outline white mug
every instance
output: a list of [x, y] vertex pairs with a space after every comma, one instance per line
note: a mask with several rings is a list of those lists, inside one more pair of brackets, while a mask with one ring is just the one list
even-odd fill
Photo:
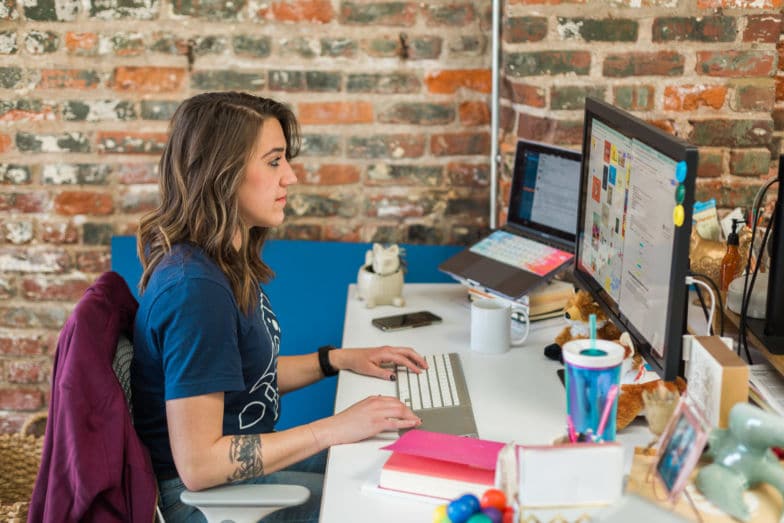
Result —
[[528, 335], [529, 327], [526, 321], [525, 332], [519, 337], [513, 338], [511, 333], [512, 321], [511, 316], [513, 309], [527, 315], [527, 310], [522, 307], [517, 307], [497, 299], [482, 299], [471, 302], [471, 322], [470, 341], [471, 351], [488, 354], [500, 354], [509, 350], [511, 346], [518, 346], [523, 344]]

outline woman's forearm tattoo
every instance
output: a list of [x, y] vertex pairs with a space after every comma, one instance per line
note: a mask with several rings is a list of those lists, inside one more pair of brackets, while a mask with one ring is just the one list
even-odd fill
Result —
[[262, 445], [260, 435], [238, 435], [232, 437], [229, 450], [229, 459], [231, 463], [236, 463], [237, 467], [233, 473], [227, 479], [228, 482], [238, 481], [264, 475], [264, 470], [261, 451]]

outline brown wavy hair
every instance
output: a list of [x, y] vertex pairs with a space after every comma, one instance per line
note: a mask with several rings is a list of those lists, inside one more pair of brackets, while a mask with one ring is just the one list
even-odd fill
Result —
[[[171, 120], [169, 137], [159, 163], [159, 183], [161, 199], [159, 206], [141, 219], [137, 235], [137, 252], [144, 269], [138, 289], [143, 293], [156, 267], [174, 244], [186, 242], [199, 246], [220, 268], [228, 279], [236, 299], [242, 309], [248, 312], [258, 303], [260, 284], [273, 277], [273, 271], [260, 259], [261, 248], [269, 233], [269, 228], [244, 226], [240, 217], [237, 195], [247, 164], [265, 120], [273, 118], [280, 122], [287, 144], [286, 159], [296, 157], [300, 147], [299, 127], [293, 112], [285, 105], [274, 100], [237, 92], [214, 92], [200, 94], [186, 100], [178, 107]], [[237, 230], [243, 235], [239, 250], [232, 245]]]

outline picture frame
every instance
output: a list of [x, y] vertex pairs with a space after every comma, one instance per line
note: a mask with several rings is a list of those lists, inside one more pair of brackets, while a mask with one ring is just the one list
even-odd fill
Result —
[[654, 474], [660, 479], [666, 490], [668, 502], [675, 503], [683, 492], [688, 482], [689, 478], [701, 455], [707, 441], [710, 428], [700, 410], [687, 396], [682, 396], [659, 441], [657, 456], [652, 467]]

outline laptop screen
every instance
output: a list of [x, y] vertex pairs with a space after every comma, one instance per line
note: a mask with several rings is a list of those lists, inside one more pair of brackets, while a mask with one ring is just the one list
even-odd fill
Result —
[[517, 146], [508, 215], [508, 222], [517, 226], [540, 233], [543, 237], [552, 236], [574, 244], [576, 236], [579, 190], [581, 153], [541, 143], [519, 140]]

